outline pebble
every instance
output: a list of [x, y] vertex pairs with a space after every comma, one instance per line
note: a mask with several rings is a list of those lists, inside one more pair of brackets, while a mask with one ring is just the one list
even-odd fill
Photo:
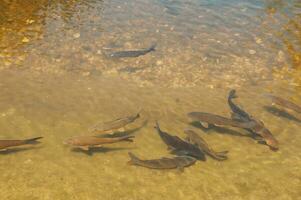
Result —
[[76, 33], [74, 34], [73, 35], [74, 38], [79, 38], [80, 37], [80, 33]]
[[25, 36], [22, 40], [23, 43], [28, 43], [29, 41], [30, 40], [26, 37]]
[[254, 55], [252, 54], [256, 54], [256, 51], [254, 50], [249, 50], [249, 54]]
[[164, 63], [160, 60], [158, 60], [157, 62], [156, 60], [156, 65], [162, 65]]

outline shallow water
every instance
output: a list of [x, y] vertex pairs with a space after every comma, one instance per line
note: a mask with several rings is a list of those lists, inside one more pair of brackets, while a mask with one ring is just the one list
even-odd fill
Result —
[[[39, 1], [3, 0], [0, 5], [0, 139], [28, 138], [34, 136], [44, 136], [42, 143], [35, 146], [25, 146], [0, 153], [0, 196], [5, 199], [196, 199], [301, 199], [301, 141], [300, 132], [301, 122], [274, 109], [267, 109], [272, 103], [262, 95], [266, 93], [273, 93], [301, 105], [301, 3], [297, 0], [218, 1], [190, 0], [185, 2], [176, 0], [136, 1], [98, 1], [94, 0], [82, 1]], [[231, 88], [237, 89], [239, 97], [236, 101], [257, 118], [262, 120], [280, 142], [280, 150], [275, 152], [245, 136], [246, 132], [238, 129], [214, 129], [206, 132], [196, 129], [215, 150], [229, 150], [229, 160], [221, 162], [208, 158], [206, 162], [198, 162], [181, 173], [176, 170], [152, 170], [140, 167], [127, 165], [129, 150], [141, 158], [150, 159], [171, 155], [153, 127], [155, 120], [159, 120], [162, 130], [184, 138], [183, 129], [190, 125], [186, 113], [193, 111], [202, 111], [228, 116], [227, 94]], [[108, 121], [137, 112], [142, 107], [142, 117], [126, 129], [135, 135], [134, 143], [117, 143], [92, 151], [92, 156], [62, 144], [65, 139], [73, 136], [88, 134], [88, 129], [97, 122]], [[146, 48], [157, 43], [157, 50], [137, 58], [114, 59], [107, 56], [111, 51]]]

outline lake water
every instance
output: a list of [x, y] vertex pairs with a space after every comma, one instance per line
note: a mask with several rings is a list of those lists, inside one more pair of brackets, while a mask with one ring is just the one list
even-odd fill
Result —
[[[267, 93], [272, 93], [301, 105], [301, 0], [230, 0], [226, 1], [218, 0], [132, 0], [126, 1], [84, 0], [39, 0], [0, 0], [0, 139], [19, 139], [40, 136], [44, 137], [39, 145], [19, 147], [0, 152], [0, 199], [41, 199], [45, 200], [62, 199], [115, 199], [126, 200], [183, 199], [188, 200], [211, 199], [293, 199], [301, 199], [301, 122], [271, 108], [271, 101], [263, 96]], [[247, 111], [257, 118], [262, 120], [280, 143], [279, 151], [274, 152], [249, 137], [244, 137], [246, 131], [238, 129], [213, 129], [205, 132], [195, 127], [196, 131], [217, 151], [229, 150], [229, 160], [217, 161], [210, 158], [185, 169], [182, 173], [177, 170], [154, 170], [127, 164], [129, 151], [144, 159], [152, 159], [172, 156], [153, 127], [157, 119], [163, 130], [184, 139], [183, 129], [191, 125], [186, 113], [193, 111], [207, 112], [230, 117], [227, 96], [230, 89], [236, 89], [239, 97], [236, 101]], [[73, 136], [91, 134], [87, 131], [92, 125], [136, 113], [141, 108], [141, 118], [127, 127], [128, 131], [134, 130], [134, 143], [117, 143], [100, 148], [89, 155], [63, 144], [64, 140]], [[109, 53], [121, 50], [147, 48], [156, 43], [156, 50], [138, 58], [110, 58]]]

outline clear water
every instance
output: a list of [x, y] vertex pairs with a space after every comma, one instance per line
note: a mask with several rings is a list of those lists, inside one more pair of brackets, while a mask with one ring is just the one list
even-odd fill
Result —
[[[2, 199], [179, 199], [301, 199], [301, 151], [300, 122], [272, 112], [264, 108], [272, 103], [261, 95], [270, 92], [301, 105], [301, 5], [299, 0], [233, 0], [227, 1], [197, 0], [181, 1], [177, 0], [83, 1], [42, 0], [38, 1], [0, 0], [0, 139], [27, 138], [33, 136], [43, 136], [42, 144], [32, 147], [22, 147], [0, 153], [0, 195]], [[184, 137], [183, 129], [190, 125], [186, 113], [193, 111], [202, 111], [229, 116], [229, 109], [226, 100], [227, 94], [231, 88], [237, 89], [239, 97], [238, 101], [245, 109], [257, 118], [262, 120], [280, 142], [280, 150], [275, 152], [247, 137], [243, 137], [244, 131], [236, 129], [227, 130], [223, 129], [204, 132], [199, 128], [198, 132], [215, 150], [229, 150], [229, 160], [221, 162], [209, 159], [205, 162], [198, 162], [181, 173], [176, 170], [155, 170], [127, 165], [128, 157], [127, 152], [132, 151], [140, 157], [147, 159], [169, 156], [166, 146], [153, 128], [155, 120], [159, 120], [162, 129], [172, 134]], [[127, 128], [136, 130], [134, 143], [120, 143], [106, 146], [90, 155], [72, 149], [62, 143], [67, 137], [88, 134], [88, 128], [100, 121], [107, 121], [136, 112], [143, 107], [142, 118]], [[157, 47], [156, 51], [137, 58], [113, 59], [106, 56], [111, 51], [145, 48], [155, 43]]]

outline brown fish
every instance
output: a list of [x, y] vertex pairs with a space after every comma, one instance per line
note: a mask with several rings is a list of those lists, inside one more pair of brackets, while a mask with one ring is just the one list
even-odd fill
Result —
[[193, 165], [196, 161], [196, 159], [192, 157], [188, 156], [178, 156], [171, 158], [166, 158], [164, 157], [159, 159], [147, 160], [142, 160], [133, 154], [133, 153], [130, 152], [128, 153], [131, 159], [128, 163], [132, 165], [136, 165], [148, 168], [155, 169], [172, 169], [176, 168], [182, 171], [183, 171], [184, 167], [187, 167]]
[[35, 144], [36, 141], [44, 137], [37, 137], [35, 138], [28, 139], [22, 140], [0, 140], [0, 150], [6, 150], [8, 148], [18, 146], [30, 144]]
[[245, 130], [246, 129], [262, 137], [262, 141], [268, 145], [272, 150], [276, 150], [279, 148], [279, 144], [270, 131], [265, 127], [264, 123], [260, 120], [255, 119], [253, 116], [248, 114], [248, 113], [238, 106], [233, 103], [232, 99], [237, 97], [235, 93], [235, 90], [231, 90], [228, 97], [228, 102], [229, 106], [232, 111], [232, 119], [238, 122], [242, 122], [241, 124], [245, 126]]
[[193, 130], [189, 129], [185, 129], [184, 131], [187, 135], [187, 141], [197, 146], [205, 153], [213, 158], [217, 160], [225, 160], [227, 159], [227, 155], [228, 151], [216, 152], [212, 149], [209, 146], [205, 140], [195, 132]]
[[280, 97], [274, 96], [270, 94], [266, 94], [268, 95], [264, 95], [270, 98], [274, 104], [276, 104], [283, 107], [294, 111], [298, 113], [301, 113], [301, 107], [296, 104], [292, 102], [287, 100]]
[[259, 141], [266, 144], [273, 150], [278, 150], [279, 148], [279, 144], [278, 140], [274, 137], [272, 133], [267, 129], [262, 121], [258, 121], [254, 119], [249, 123], [251, 123], [254, 125], [249, 128], [247, 128], [256, 134], [262, 137], [262, 141]]
[[88, 148], [96, 147], [100, 147], [104, 144], [108, 144], [120, 142], [122, 141], [133, 142], [132, 138], [134, 138], [134, 136], [113, 137], [105, 137], [87, 136], [78, 136], [67, 139], [68, 140], [64, 141], [64, 144], [68, 144], [79, 148], [87, 151], [90, 149]]
[[195, 121], [198, 121], [204, 123], [220, 126], [229, 126], [241, 128], [246, 128], [250, 126], [249, 124], [244, 123], [230, 119], [218, 115], [202, 112], [191, 112], [187, 114], [188, 117]]
[[168, 147], [171, 150], [175, 153], [178, 154], [191, 156], [198, 159], [198, 160], [202, 160], [205, 161], [206, 159], [204, 152], [203, 152], [197, 147], [196, 146], [185, 141], [176, 136], [173, 136], [165, 132], [161, 131], [161, 130], [157, 121], [156, 124], [155, 128], [157, 129], [158, 133], [163, 141]]
[[97, 124], [91, 128], [90, 127], [90, 132], [94, 132], [97, 134], [104, 134], [113, 133], [117, 131], [124, 131], [124, 127], [133, 122], [140, 117], [140, 113], [138, 111], [138, 113], [134, 115], [121, 118], [116, 119], [111, 121], [100, 123]]

